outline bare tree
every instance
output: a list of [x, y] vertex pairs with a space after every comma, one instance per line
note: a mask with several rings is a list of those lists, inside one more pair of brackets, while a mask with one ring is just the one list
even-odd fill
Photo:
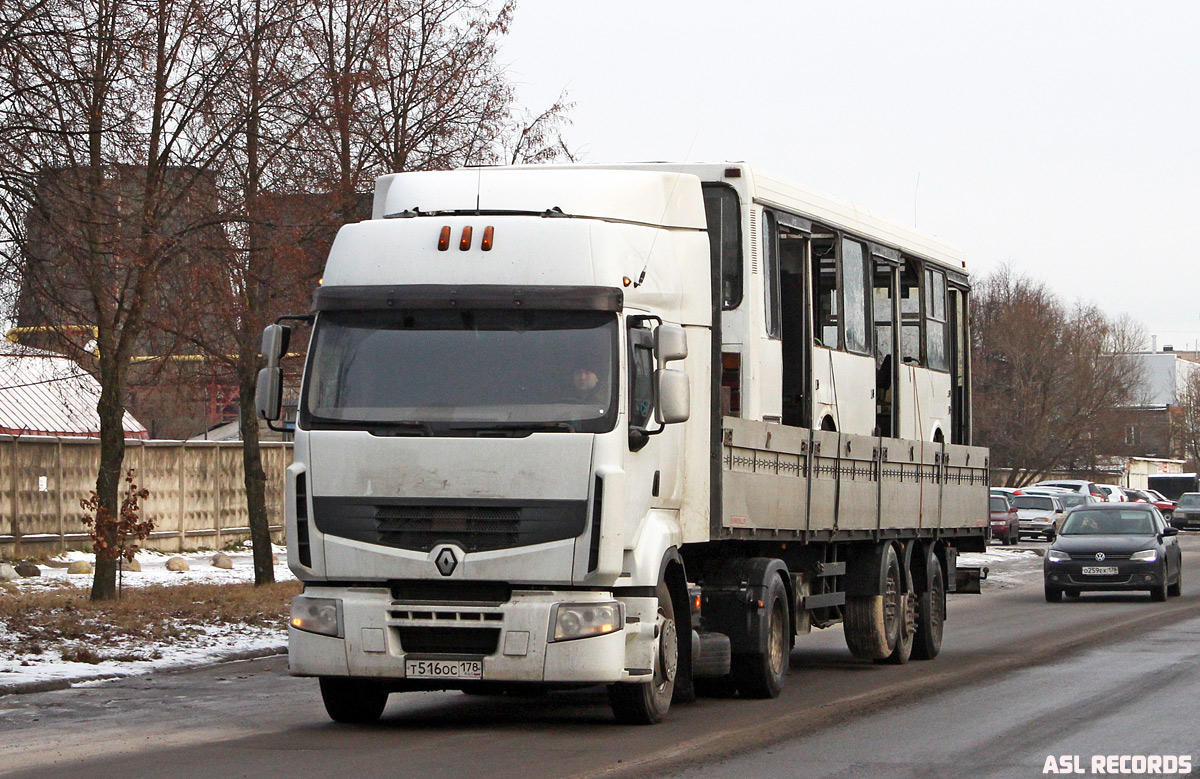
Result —
[[1200, 464], [1200, 365], [1190, 370], [1179, 388], [1176, 407], [1172, 408], [1172, 416], [1171, 423], [1173, 428], [1171, 437], [1194, 467]]
[[[21, 236], [22, 315], [66, 335], [85, 325], [94, 329], [90, 343], [102, 392], [97, 408], [100, 420], [100, 460], [96, 491], [100, 507], [110, 516], [119, 516], [118, 490], [123, 476], [125, 392], [131, 356], [145, 349], [145, 316], [152, 300], [171, 284], [164, 271], [186, 257], [192, 238], [211, 224], [204, 193], [211, 190], [211, 167], [222, 151], [221, 134], [209, 133], [199, 120], [223, 74], [208, 24], [217, 0], [55, 0], [35, 15], [43, 34], [24, 41], [19, 57], [24, 72], [7, 75], [32, 86], [12, 100], [10, 117], [29, 130], [29, 141], [13, 150], [25, 186], [13, 186], [32, 207], [29, 232]], [[116, 562], [97, 560], [92, 599], [116, 597]], [[77, 340], [65, 339], [60, 348], [80, 349]]]
[[1120, 356], [1143, 337], [1138, 326], [1130, 319], [1112, 320], [1096, 307], [1080, 304], [1069, 310], [1046, 285], [1015, 274], [1006, 266], [976, 285], [972, 306], [974, 347], [976, 440], [992, 449], [992, 466], [1010, 469], [1009, 486], [1025, 485], [1056, 468], [1073, 467], [1094, 461], [1100, 441], [1110, 438], [1111, 409], [1132, 404], [1144, 386], [1140, 363]]

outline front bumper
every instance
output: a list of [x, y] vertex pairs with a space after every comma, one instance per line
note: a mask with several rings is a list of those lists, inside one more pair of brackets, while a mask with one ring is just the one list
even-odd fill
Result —
[[1171, 525], [1179, 529], [1200, 528], [1200, 511], [1187, 510], [1187, 511], [1176, 509], [1171, 518]]
[[[1054, 563], [1046, 562], [1044, 566], [1045, 583], [1054, 587], [1082, 591], [1145, 591], [1154, 589], [1162, 584], [1165, 573], [1161, 561], [1150, 562], [1123, 560], [1100, 563], [1076, 560]], [[1100, 565], [1117, 568], [1117, 574], [1095, 575], [1082, 573], [1082, 568]]]
[[[552, 609], [556, 604], [614, 600], [610, 592], [569, 592], [515, 591], [508, 602], [500, 604], [458, 603], [405, 603], [395, 600], [385, 587], [339, 588], [309, 587], [301, 597], [338, 598], [342, 605], [343, 633], [338, 638], [289, 627], [289, 669], [295, 676], [344, 676], [395, 680], [394, 689], [430, 689], [467, 687], [482, 682], [587, 684], [645, 680], [653, 665], [656, 601], [652, 598], [619, 598], [625, 605], [626, 622], [612, 633], [560, 642], [549, 642]], [[405, 660], [463, 660], [481, 660], [483, 674], [478, 681], [455, 679], [407, 679]]]
[[1019, 532], [1023, 535], [1044, 535], [1054, 532], [1054, 522], [1046, 520], [1020, 520], [1019, 525]]

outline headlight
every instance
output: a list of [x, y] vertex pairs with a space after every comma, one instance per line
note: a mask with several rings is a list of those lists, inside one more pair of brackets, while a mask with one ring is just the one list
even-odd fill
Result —
[[563, 641], [606, 634], [622, 629], [623, 622], [623, 607], [618, 601], [595, 603], [564, 603], [555, 605], [552, 617], [552, 632], [551, 641]]
[[1130, 559], [1136, 561], [1141, 561], [1152, 562], [1157, 560], [1157, 549], [1149, 549], [1135, 552], [1131, 555]]
[[1061, 550], [1051, 549], [1047, 551], [1046, 559], [1050, 562], [1062, 562], [1070, 560], [1070, 554]]
[[298, 629], [319, 634], [339, 637], [343, 637], [343, 625], [341, 601], [338, 599], [314, 598], [301, 595], [292, 599], [290, 613], [290, 625]]

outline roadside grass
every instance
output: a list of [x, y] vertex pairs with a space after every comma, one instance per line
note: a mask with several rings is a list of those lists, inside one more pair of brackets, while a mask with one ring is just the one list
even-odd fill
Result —
[[10, 586], [0, 587], [0, 656], [38, 655], [55, 650], [67, 662], [97, 663], [106, 660], [131, 661], [159, 659], [164, 648], [181, 641], [201, 639], [211, 626], [282, 627], [286, 624], [290, 599], [300, 592], [301, 585], [294, 580], [256, 587], [251, 584], [213, 584], [153, 585], [125, 589], [119, 601], [93, 603], [86, 588], [66, 586], [24, 592]]

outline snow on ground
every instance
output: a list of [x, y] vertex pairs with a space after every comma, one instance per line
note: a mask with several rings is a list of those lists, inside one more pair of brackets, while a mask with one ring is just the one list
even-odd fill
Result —
[[[127, 587], [192, 583], [217, 584], [250, 583], [254, 582], [252, 551], [248, 548], [223, 552], [233, 563], [233, 569], [215, 568], [211, 563], [216, 552], [194, 552], [178, 554], [153, 552], [144, 550], [137, 553], [136, 559], [143, 569], [139, 572], [123, 571], [122, 584]], [[16, 579], [12, 583], [22, 588], [57, 587], [67, 584], [90, 589], [93, 579], [92, 574], [67, 574], [69, 564], [78, 561], [94, 562], [93, 553], [72, 551], [53, 559], [48, 564], [40, 565], [42, 576]], [[278, 563], [274, 567], [275, 581], [295, 579], [286, 563], [286, 547], [276, 546], [272, 549]], [[166, 562], [174, 557], [181, 557], [188, 563], [190, 570], [178, 572], [166, 570]]]
[[[146, 659], [107, 660], [96, 663], [68, 662], [62, 659], [60, 651], [47, 647], [40, 652], [18, 651], [14, 653], [0, 652], [0, 694], [32, 683], [62, 681], [76, 682], [144, 674], [159, 669], [200, 665], [238, 656], [279, 651], [286, 645], [286, 624], [275, 627], [218, 624], [199, 627], [192, 625], [181, 627], [182, 637], [168, 642], [130, 642], [121, 651]], [[183, 572], [168, 571], [165, 562], [178, 555], [141, 551], [137, 556], [142, 572], [124, 572], [123, 587], [193, 583], [233, 584], [254, 582], [252, 552], [247, 549], [224, 552], [233, 562], [233, 569], [214, 568], [212, 564], [214, 552], [181, 554], [191, 569]], [[92, 574], [67, 574], [67, 565], [77, 560], [94, 561], [94, 555], [72, 551], [41, 566], [42, 576], [16, 579], [11, 584], [22, 590], [68, 586], [87, 588], [92, 584]], [[295, 579], [286, 563], [286, 549], [276, 546], [274, 553], [279, 561], [273, 569], [276, 582]], [[4, 644], [5, 625], [0, 622], [0, 647]]]
[[[63, 661], [56, 650], [0, 656], [0, 694], [14, 685], [61, 680], [76, 682], [142, 674], [165, 668], [199, 665], [234, 656], [282, 649], [286, 643], [286, 625], [275, 627], [209, 625], [171, 643], [128, 647], [130, 653], [146, 656], [146, 660], [106, 661], [95, 664]], [[174, 572], [166, 570], [166, 561], [175, 555], [146, 552], [138, 553], [141, 573], [125, 572], [124, 587], [135, 587], [149, 584], [216, 583], [253, 582], [252, 553], [247, 549], [227, 553], [235, 566], [230, 570], [214, 568], [211, 563], [214, 552], [181, 554], [189, 564], [190, 571]], [[1041, 573], [1043, 548], [991, 546], [983, 553], [963, 553], [958, 556], [959, 566], [988, 566], [989, 574], [983, 590], [1010, 588]], [[20, 588], [57, 587], [67, 585], [84, 588], [91, 586], [91, 574], [66, 574], [66, 567], [72, 560], [93, 560], [90, 554], [75, 552], [63, 556], [42, 567], [42, 576], [19, 579], [12, 583]], [[286, 551], [280, 546], [275, 553], [280, 562], [275, 566], [275, 581], [294, 579], [285, 562]], [[0, 645], [3, 641], [4, 626], [0, 623]]]
[[1035, 573], [1040, 578], [1043, 563], [1044, 547], [1037, 547], [1005, 546], [993, 544], [984, 553], [962, 553], [958, 555], [958, 565], [964, 567], [984, 566], [989, 569], [988, 577], [983, 584], [983, 593], [990, 589], [1006, 589], [1031, 579]]

